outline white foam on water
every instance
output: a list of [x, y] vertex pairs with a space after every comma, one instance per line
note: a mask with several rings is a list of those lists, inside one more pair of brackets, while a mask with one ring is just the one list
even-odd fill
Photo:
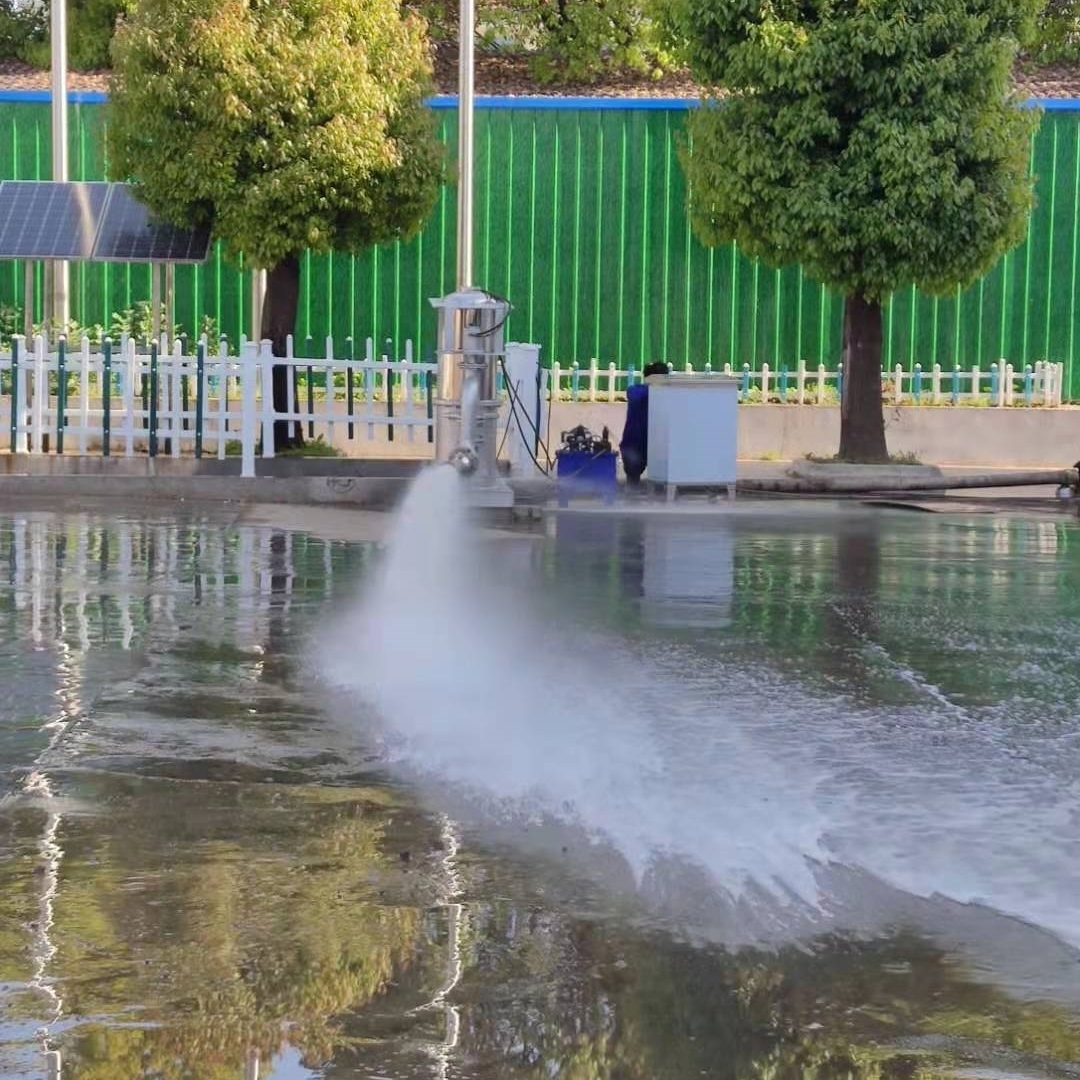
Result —
[[818, 893], [808, 856], [825, 857], [817, 842], [822, 826], [809, 802], [800, 802], [800, 779], [770, 765], [733, 725], [720, 724], [702, 699], [670, 692], [670, 679], [653, 680], [653, 666], [610, 639], [600, 641], [576, 627], [563, 638], [557, 626], [543, 623], [523, 591], [500, 588], [484, 570], [485, 550], [465, 523], [458, 475], [447, 467], [425, 472], [405, 502], [374, 581], [358, 605], [334, 629], [333, 642], [319, 649], [326, 675], [372, 707], [388, 730], [392, 755], [409, 766], [461, 787], [502, 813], [540, 812], [579, 826], [614, 843], [640, 877], [658, 857], [689, 859], [707, 869], [719, 887], [736, 894], [751, 880], [791, 903], [816, 904]]
[[[980, 902], [1080, 944], [1080, 782], [1054, 785], [1043, 763], [1029, 759], [992, 716], [968, 714], [913, 671], [895, 673], [923, 696], [926, 703], [885, 712], [838, 696], [829, 699], [777, 674], [731, 670], [685, 646], [639, 654], [626, 643], [553, 621], [524, 589], [499, 585], [488, 564], [491, 553], [467, 525], [458, 474], [446, 467], [429, 470], [414, 485], [396, 521], [383, 561], [365, 593], [318, 651], [324, 675], [357, 700], [356, 717], [378, 717], [392, 760], [482, 801], [489, 814], [539, 813], [582, 828], [614, 845], [641, 879], [671, 859], [698, 868], [735, 906], [763, 908], [755, 928], [849, 917], [861, 900], [850, 891], [864, 874], [917, 897], [944, 896], [961, 903]], [[880, 906], [884, 893], [868, 888], [861, 899]]]

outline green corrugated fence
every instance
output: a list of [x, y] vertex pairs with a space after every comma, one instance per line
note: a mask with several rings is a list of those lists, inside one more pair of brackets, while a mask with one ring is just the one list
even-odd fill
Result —
[[[675, 150], [686, 106], [659, 102], [549, 102], [501, 100], [477, 112], [476, 277], [480, 283], [514, 302], [509, 337], [540, 343], [546, 361], [587, 364], [594, 356], [625, 369], [660, 358], [671, 363], [794, 370], [798, 363], [835, 365], [840, 350], [841, 301], [793, 269], [778, 272], [744, 259], [733, 248], [706, 250], [691, 235], [685, 211], [685, 187]], [[1080, 106], [1073, 110], [1046, 111], [1031, 154], [1040, 196], [1028, 240], [974, 287], [952, 298], [928, 299], [908, 290], [897, 296], [888, 310], [886, 364], [967, 369], [1005, 359], [1019, 370], [1042, 359], [1065, 364], [1067, 397], [1080, 398], [1076, 307], [1080, 246]], [[359, 257], [339, 255], [306, 259], [298, 339], [322, 351], [328, 334], [342, 347], [346, 338], [418, 342], [421, 357], [432, 349], [435, 320], [427, 300], [451, 290], [455, 256], [454, 191], [447, 188], [423, 233], [408, 244], [386, 245]], [[190, 332], [208, 315], [233, 339], [249, 327], [249, 278], [216, 255], [204, 268], [177, 268], [177, 318]], [[9, 94], [0, 99], [0, 176], [23, 179], [47, 177], [49, 164], [49, 106]], [[102, 324], [151, 293], [146, 267], [73, 267], [73, 316], [85, 325]], [[72, 107], [72, 177], [79, 180], [103, 177], [103, 105], [87, 102]], [[22, 306], [23, 267], [0, 262], [0, 305]], [[452, 146], [456, 135], [453, 109], [439, 108], [441, 132]]]

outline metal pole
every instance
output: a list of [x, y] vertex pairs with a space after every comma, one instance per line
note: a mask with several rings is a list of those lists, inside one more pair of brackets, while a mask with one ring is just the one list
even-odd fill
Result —
[[475, 16], [474, 0], [460, 0], [458, 139], [458, 156], [459, 160], [457, 222], [457, 290], [464, 290], [472, 286], [473, 262], [474, 97], [474, 62]]
[[28, 344], [32, 341], [33, 336], [34, 318], [35, 284], [35, 266], [31, 260], [26, 260], [24, 264], [24, 325], [23, 332]]
[[151, 262], [151, 342], [160, 344], [161, 331], [161, 311], [162, 297], [161, 264]]
[[[50, 37], [51, 43], [52, 157], [52, 177], [54, 181], [68, 181], [67, 40], [67, 21], [66, 2], [50, 3], [51, 21]], [[51, 314], [61, 333], [65, 332], [70, 318], [69, 299], [69, 267], [67, 262], [57, 261], [54, 265], [51, 300]]]
[[267, 284], [267, 274], [265, 270], [255, 270], [252, 274], [251, 314], [251, 321], [250, 340], [259, 341], [263, 338], [262, 327], [262, 320]]
[[173, 340], [173, 328], [176, 322], [175, 313], [175, 263], [166, 263], [164, 269], [164, 331], [171, 345]]

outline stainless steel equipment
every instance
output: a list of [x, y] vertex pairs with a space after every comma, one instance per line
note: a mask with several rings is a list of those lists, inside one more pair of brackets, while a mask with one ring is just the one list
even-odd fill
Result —
[[508, 302], [479, 289], [468, 288], [431, 301], [438, 314], [437, 342], [438, 382], [435, 406], [435, 450], [437, 462], [449, 462], [469, 479], [469, 498], [472, 505], [503, 507], [513, 506], [513, 492], [499, 473], [497, 465], [499, 411], [498, 370], [505, 353], [504, 324], [511, 308]]

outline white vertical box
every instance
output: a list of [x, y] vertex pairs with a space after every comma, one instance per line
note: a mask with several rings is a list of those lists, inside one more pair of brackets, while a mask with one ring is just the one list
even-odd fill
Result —
[[666, 486], [670, 498], [678, 487], [727, 487], [731, 495], [736, 481], [737, 443], [738, 380], [726, 376], [702, 374], [671, 374], [649, 377], [647, 480], [651, 483]]

